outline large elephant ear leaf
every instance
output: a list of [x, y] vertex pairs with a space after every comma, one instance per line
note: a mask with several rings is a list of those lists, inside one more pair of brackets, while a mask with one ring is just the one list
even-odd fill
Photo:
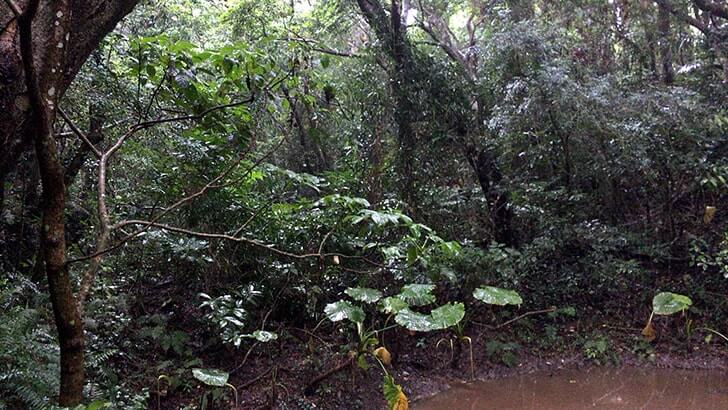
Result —
[[369, 303], [374, 303], [378, 301], [383, 297], [382, 292], [376, 289], [368, 288], [364, 288], [358, 287], [354, 288], [350, 287], [345, 290], [345, 293], [353, 299], [360, 302]]
[[679, 294], [668, 292], [662, 292], [653, 297], [653, 310], [656, 315], [669, 315], [686, 310], [692, 305], [692, 301], [689, 297]]
[[463, 303], [448, 303], [431, 311], [430, 315], [433, 326], [438, 329], [445, 329], [457, 325], [464, 317], [465, 311]]
[[201, 382], [208, 386], [221, 387], [225, 386], [227, 382], [229, 377], [229, 373], [220, 370], [214, 369], [209, 369], [194, 368], [192, 371], [194, 377]]
[[327, 304], [324, 310], [327, 316], [331, 321], [335, 322], [347, 319], [355, 323], [363, 323], [365, 318], [364, 312], [360, 307], [352, 305], [350, 302], [341, 300], [336, 302]]
[[409, 284], [404, 286], [398, 297], [411, 306], [424, 306], [435, 302], [435, 297], [431, 292], [435, 289], [435, 285], [425, 284]]
[[503, 306], [508, 305], [519, 305], [523, 303], [521, 296], [516, 291], [490, 286], [486, 286], [475, 289], [473, 293], [474, 298], [488, 304]]

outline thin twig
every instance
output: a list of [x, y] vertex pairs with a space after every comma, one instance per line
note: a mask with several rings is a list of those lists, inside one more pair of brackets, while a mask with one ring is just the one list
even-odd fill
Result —
[[556, 311], [556, 307], [551, 307], [551, 308], [540, 310], [530, 311], [518, 316], [498, 325], [494, 326], [474, 321], [470, 321], [478, 326], [482, 326], [492, 330], [501, 328], [506, 326], [514, 322], [529, 316], [538, 314], [549, 313]]
[[245, 389], [256, 382], [264, 377], [271, 372], [273, 368], [269, 366], [269, 368], [259, 375], [245, 383], [237, 387], [238, 390], [241, 391]]

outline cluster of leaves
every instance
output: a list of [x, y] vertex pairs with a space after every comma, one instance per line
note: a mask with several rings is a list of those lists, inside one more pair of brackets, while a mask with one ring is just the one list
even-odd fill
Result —
[[[382, 314], [394, 316], [395, 322], [410, 331], [427, 332], [446, 329], [458, 325], [463, 319], [465, 315], [465, 305], [461, 302], [450, 302], [433, 309], [427, 314], [420, 313], [412, 309], [429, 305], [435, 302], [436, 298], [433, 292], [435, 285], [427, 284], [408, 284], [403, 286], [398, 294], [385, 297], [379, 290], [368, 288], [349, 288], [344, 292], [357, 302], [372, 305], [376, 304], [377, 310]], [[360, 327], [362, 326], [366, 317], [364, 310], [360, 307], [346, 300], [341, 300], [327, 305], [325, 309], [326, 316], [334, 323], [346, 319]], [[475, 289], [473, 294], [474, 298], [487, 304], [498, 305], [519, 305], [523, 302], [519, 294], [514, 291], [490, 286]]]
[[240, 347], [241, 343], [246, 339], [252, 339], [262, 342], [268, 342], [277, 339], [278, 335], [276, 333], [263, 330], [256, 330], [250, 333], [244, 333], [244, 329], [247, 325], [249, 317], [247, 309], [255, 306], [255, 299], [262, 294], [251, 287], [238, 292], [234, 295], [227, 294], [214, 298], [204, 293], [199, 294], [203, 301], [199, 307], [208, 311], [205, 316], [207, 320], [216, 325], [220, 337], [224, 343], [230, 344], [236, 347]]

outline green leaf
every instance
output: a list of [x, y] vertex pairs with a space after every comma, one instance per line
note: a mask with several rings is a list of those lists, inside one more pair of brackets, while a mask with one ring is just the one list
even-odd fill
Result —
[[97, 410], [106, 408], [111, 407], [111, 404], [105, 401], [101, 400], [96, 400], [87, 405], [81, 404], [78, 405], [72, 408], [72, 410]]
[[330, 57], [328, 56], [324, 56], [320, 58], [320, 63], [323, 69], [324, 68], [328, 68], [330, 64]]
[[368, 370], [369, 367], [366, 361], [366, 357], [362, 354], [360, 354], [357, 358], [357, 366], [363, 370], [365, 371]]
[[448, 267], [441, 267], [440, 270], [440, 275], [444, 277], [454, 284], [457, 282], [457, 276], [455, 272], [451, 269]]
[[361, 287], [354, 288], [350, 287], [345, 290], [345, 293], [355, 300], [366, 303], [374, 303], [378, 301], [383, 297], [382, 293], [378, 290], [370, 288], [359, 288]]
[[461, 245], [456, 241], [444, 241], [439, 244], [440, 249], [445, 255], [452, 256], [456, 256], [461, 250]]
[[436, 329], [435, 328], [431, 317], [411, 310], [409, 308], [405, 308], [398, 313], [395, 317], [395, 322], [411, 331], [429, 332]]
[[355, 323], [363, 323], [365, 316], [364, 312], [360, 307], [352, 305], [350, 302], [341, 300], [333, 303], [327, 304], [324, 311], [329, 319], [334, 322], [340, 321], [344, 319], [347, 319]]
[[387, 406], [389, 410], [393, 410], [403, 398], [406, 403], [406, 398], [404, 394], [400, 385], [395, 384], [393, 377], [389, 374], [385, 374], [382, 388], [385, 399], [387, 402]]
[[523, 302], [521, 297], [516, 291], [490, 286], [485, 286], [474, 290], [473, 297], [485, 303], [503, 306], [508, 305], [519, 305]]
[[228, 373], [220, 370], [214, 369], [209, 369], [193, 368], [192, 371], [193, 375], [196, 379], [209, 386], [219, 387], [223, 387], [227, 382], [229, 377]]
[[449, 303], [431, 311], [430, 316], [434, 327], [438, 329], [445, 329], [458, 324], [464, 317], [465, 311], [463, 303]]
[[387, 297], [379, 300], [379, 310], [386, 314], [397, 314], [402, 310], [409, 307], [409, 305], [399, 297]]
[[449, 303], [432, 310], [429, 315], [422, 314], [411, 310], [407, 308], [401, 310], [395, 317], [396, 322], [409, 330], [416, 331], [425, 332], [445, 329], [458, 324], [464, 317], [465, 310], [462, 303], [455, 304]]
[[404, 286], [398, 297], [407, 303], [412, 306], [423, 306], [435, 302], [435, 297], [431, 292], [435, 289], [435, 285], [423, 284], [410, 284]]
[[419, 256], [419, 251], [418, 247], [414, 244], [410, 244], [407, 249], [407, 256], [406, 260], [407, 264], [411, 265], [415, 262], [416, 262]]
[[668, 292], [662, 292], [653, 297], [653, 310], [656, 315], [669, 315], [686, 310], [692, 305], [692, 301], [689, 297], [679, 294]]
[[259, 341], [259, 342], [266, 343], [270, 341], [275, 340], [279, 337], [278, 336], [277, 334], [273, 332], [261, 330], [257, 330], [252, 333], [252, 334], [246, 336], [253, 338]]

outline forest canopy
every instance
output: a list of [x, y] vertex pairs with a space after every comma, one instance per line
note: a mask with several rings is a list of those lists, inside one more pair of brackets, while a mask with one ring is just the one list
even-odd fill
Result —
[[510, 367], [530, 358], [575, 356], [595, 364], [652, 359], [660, 354], [725, 356], [728, 271], [728, 4], [719, 0], [466, 0], [292, 0], [3, 0], [0, 13], [0, 409], [68, 407], [73, 408], [404, 408], [432, 374], [471, 380], [494, 366]]

